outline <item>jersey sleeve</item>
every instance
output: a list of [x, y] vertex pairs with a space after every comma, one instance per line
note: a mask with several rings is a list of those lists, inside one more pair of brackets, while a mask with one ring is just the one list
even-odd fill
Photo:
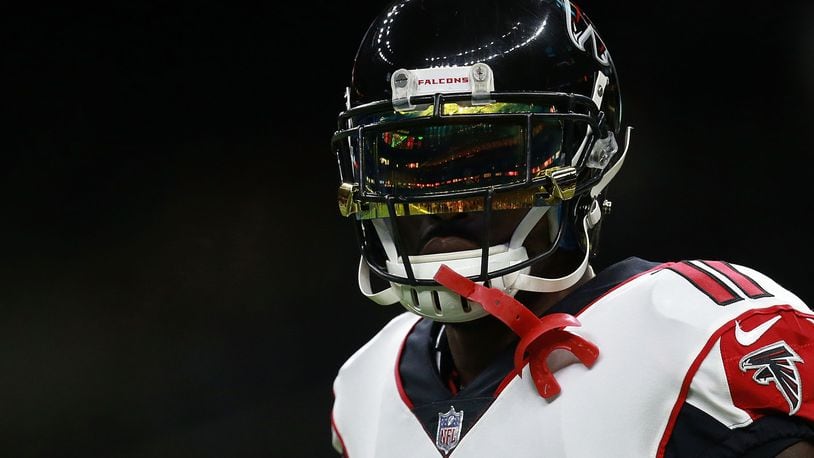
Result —
[[814, 422], [814, 339], [814, 317], [787, 306], [779, 306], [767, 309], [753, 310], [740, 316], [729, 331], [722, 333], [720, 347], [727, 383], [732, 396], [732, 404], [745, 412], [752, 420], [768, 415], [779, 415], [796, 416]]
[[686, 399], [679, 412], [664, 456], [773, 456], [800, 440], [814, 440], [814, 339], [814, 316], [790, 305], [779, 305], [746, 311], [720, 329], [714, 343], [693, 377]]

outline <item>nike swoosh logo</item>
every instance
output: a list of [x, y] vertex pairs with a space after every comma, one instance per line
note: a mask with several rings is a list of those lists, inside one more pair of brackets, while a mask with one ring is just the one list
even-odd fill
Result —
[[750, 331], [745, 331], [740, 327], [740, 323], [736, 321], [735, 336], [738, 343], [743, 346], [748, 346], [753, 344], [765, 334], [782, 316], [775, 316], [775, 317], [763, 323]]

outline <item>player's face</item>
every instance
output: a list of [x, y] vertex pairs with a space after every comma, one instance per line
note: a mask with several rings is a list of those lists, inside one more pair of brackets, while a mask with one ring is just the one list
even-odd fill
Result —
[[[526, 209], [493, 211], [488, 225], [483, 213], [454, 213], [435, 215], [410, 216], [398, 218], [399, 224], [398, 231], [404, 243], [404, 250], [411, 255], [421, 255], [477, 249], [482, 248], [484, 238], [488, 233], [490, 246], [508, 243], [514, 231], [527, 212]], [[532, 232], [525, 245], [532, 250], [545, 250], [548, 246], [547, 237], [538, 236], [542, 233], [548, 234], [546, 227]]]

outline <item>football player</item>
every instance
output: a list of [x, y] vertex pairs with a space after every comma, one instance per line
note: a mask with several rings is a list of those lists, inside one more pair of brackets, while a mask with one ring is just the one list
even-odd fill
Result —
[[370, 26], [358, 50], [344, 110], [332, 142], [339, 164], [339, 207], [355, 224], [361, 253], [357, 280], [362, 293], [378, 304], [401, 304], [405, 309], [342, 365], [335, 380], [332, 425], [335, 449], [351, 458], [387, 457], [735, 457], [812, 456], [814, 408], [814, 316], [800, 299], [755, 269], [714, 259], [657, 263], [631, 257], [597, 273], [590, 267], [602, 223], [611, 206], [606, 189], [625, 161], [632, 130], [623, 124], [619, 81], [614, 62], [596, 27], [576, 4], [559, 0], [397, 0], [386, 7]]

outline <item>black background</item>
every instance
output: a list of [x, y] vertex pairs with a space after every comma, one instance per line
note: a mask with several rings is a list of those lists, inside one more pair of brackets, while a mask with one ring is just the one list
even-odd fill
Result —
[[[4, 127], [0, 173], [0, 448], [4, 456], [93, 456], [116, 457], [226, 456], [328, 457], [331, 381], [340, 364], [396, 312], [363, 300], [355, 284], [357, 254], [351, 226], [337, 212], [335, 162], [328, 145], [356, 47], [378, 3], [337, 1], [274, 3], [121, 1], [95, 8], [66, 3], [5, 13], [2, 48]], [[811, 212], [810, 177], [814, 56], [810, 31], [814, 8], [806, 1], [774, 2], [621, 2], [581, 1], [608, 45], [621, 75], [625, 121], [635, 127], [629, 158], [609, 191], [616, 208], [604, 227], [598, 268], [633, 254], [655, 260], [717, 258], [758, 268], [809, 301], [814, 301], [807, 260], [813, 255], [806, 219]]]

